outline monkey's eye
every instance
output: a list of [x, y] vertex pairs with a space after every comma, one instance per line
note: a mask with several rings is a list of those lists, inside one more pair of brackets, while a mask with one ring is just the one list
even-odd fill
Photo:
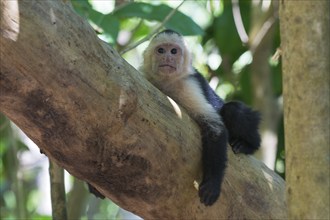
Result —
[[161, 54], [165, 53], [165, 49], [163, 48], [158, 48], [157, 52]]
[[171, 54], [176, 54], [177, 53], [177, 49], [175, 48], [174, 47], [171, 51]]

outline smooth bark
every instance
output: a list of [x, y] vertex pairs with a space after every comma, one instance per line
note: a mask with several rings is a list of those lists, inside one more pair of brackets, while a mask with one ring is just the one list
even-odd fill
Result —
[[288, 209], [289, 219], [329, 219], [330, 195], [329, 188], [329, 160], [330, 156], [329, 147], [330, 143], [329, 104], [330, 100], [329, 55], [329, 33], [330, 29], [329, 22], [329, 1], [321, 0], [296, 2], [288, 0], [280, 3], [281, 38], [283, 55], [283, 82], [286, 154], [286, 170]]

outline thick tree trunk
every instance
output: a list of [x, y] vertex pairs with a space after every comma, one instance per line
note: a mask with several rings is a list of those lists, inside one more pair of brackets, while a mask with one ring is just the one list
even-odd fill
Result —
[[283, 56], [283, 74], [284, 104], [286, 152], [286, 169], [288, 209], [290, 219], [329, 219], [329, 160], [330, 156], [329, 147], [330, 134], [329, 125], [329, 104], [330, 100], [329, 87], [329, 50], [329, 29], [329, 1], [325, 0], [295, 2], [296, 1], [281, 1], [280, 9], [281, 37]]
[[114, 50], [98, 39], [90, 26], [74, 13], [65, 1], [44, 0], [40, 1], [26, 0], [28, 1], [1, 1], [1, 40], [0, 44], [1, 60], [0, 84], [1, 88], [0, 110], [18, 125], [50, 158], [75, 176], [90, 183], [106, 196], [122, 207], [145, 218], [156, 219], [222, 219], [226, 218], [243, 219], [282, 219], [286, 217], [285, 188], [283, 180], [261, 163], [249, 156], [229, 154], [229, 160], [220, 200], [213, 207], [205, 208], [199, 201], [193, 180], [201, 181], [201, 145], [199, 129], [193, 121], [182, 111], [182, 116], [176, 112], [166, 97], [153, 87], [133, 68], [120, 57]]

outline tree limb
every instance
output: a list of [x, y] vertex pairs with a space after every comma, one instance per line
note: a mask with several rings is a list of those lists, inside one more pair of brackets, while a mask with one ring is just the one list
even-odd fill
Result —
[[[183, 110], [180, 118], [167, 98], [150, 84], [114, 50], [97, 38], [90, 25], [79, 17], [66, 2], [49, 0], [40, 1], [28, 0], [16, 2], [17, 6], [16, 10], [10, 10], [9, 1], [1, 1], [1, 40], [0, 44], [1, 60], [0, 85], [1, 89], [0, 110], [18, 125], [42, 150], [50, 158], [73, 175], [90, 183], [106, 196], [122, 207], [147, 219], [222, 219], [226, 218], [239, 219], [282, 219], [286, 217], [285, 188], [283, 180], [251, 156], [234, 155], [229, 151], [229, 161], [221, 196], [215, 205], [207, 208], [200, 203], [193, 182], [201, 178], [201, 145], [199, 129]], [[9, 15], [8, 19], [2, 18]]]

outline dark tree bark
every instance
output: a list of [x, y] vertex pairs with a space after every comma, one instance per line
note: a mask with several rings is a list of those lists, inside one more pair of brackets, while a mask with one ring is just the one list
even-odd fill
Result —
[[0, 44], [1, 60], [0, 84], [1, 88], [0, 110], [18, 125], [42, 150], [50, 158], [73, 175], [92, 184], [103, 194], [124, 208], [148, 219], [222, 219], [226, 218], [239, 219], [255, 219], [286, 218], [285, 188], [283, 180], [251, 156], [233, 155], [229, 150], [229, 161], [221, 196], [214, 206], [206, 208], [200, 203], [193, 181], [200, 181], [201, 173], [201, 146], [200, 133], [197, 126], [181, 108], [182, 116], [178, 115], [166, 97], [150, 84], [115, 51], [97, 38], [91, 27], [77, 15], [73, 11], [66, 1], [45, 0], [41, 1], [27, 1], [1, 1], [1, 40]]

